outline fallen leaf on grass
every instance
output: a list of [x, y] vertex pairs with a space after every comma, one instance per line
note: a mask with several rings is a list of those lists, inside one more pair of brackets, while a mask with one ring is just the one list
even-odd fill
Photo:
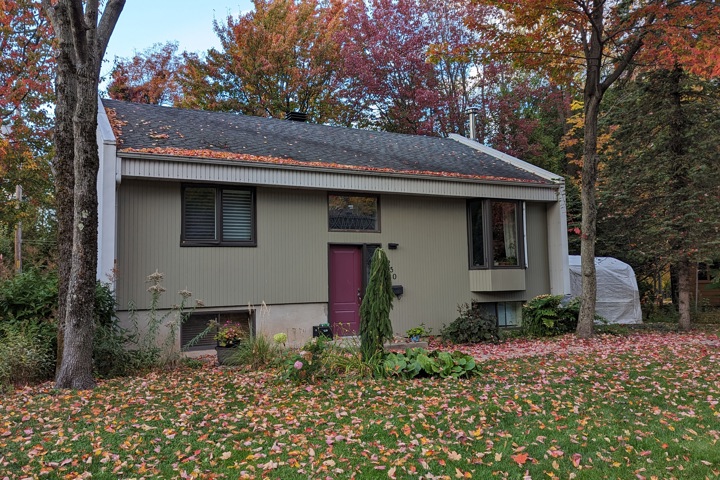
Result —
[[455, 468], [455, 478], [472, 478], [472, 474], [469, 472], [464, 472], [457, 468]]
[[462, 458], [462, 456], [456, 452], [454, 451], [453, 451], [449, 453], [448, 458], [449, 460], [456, 461], [460, 461]]

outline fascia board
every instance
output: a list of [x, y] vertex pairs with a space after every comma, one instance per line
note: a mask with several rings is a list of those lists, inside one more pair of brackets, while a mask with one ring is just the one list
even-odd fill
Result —
[[448, 137], [472, 148], [522, 169], [548, 180], [558, 183], [564, 183], [563, 177], [548, 171], [524, 161], [512, 156], [457, 134], [451, 133]]

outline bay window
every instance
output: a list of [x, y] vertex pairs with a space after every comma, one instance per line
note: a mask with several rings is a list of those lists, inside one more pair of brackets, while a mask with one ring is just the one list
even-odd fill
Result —
[[468, 202], [468, 232], [470, 268], [488, 268], [523, 267], [524, 243], [522, 233], [522, 203], [517, 201], [499, 201], [483, 199], [473, 199]]

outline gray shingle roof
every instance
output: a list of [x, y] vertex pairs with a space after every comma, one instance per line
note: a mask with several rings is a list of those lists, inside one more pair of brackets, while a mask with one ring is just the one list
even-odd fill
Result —
[[248, 154], [256, 162], [279, 163], [272, 159], [284, 159], [296, 166], [344, 168], [395, 174], [399, 173], [468, 178], [541, 184], [549, 184], [548, 180], [495, 157], [478, 151], [455, 140], [303, 123], [299, 122], [208, 111], [189, 110], [103, 99], [102, 103], [105, 107], [118, 140], [118, 151], [168, 155], [224, 158], [231, 160], [246, 160]]

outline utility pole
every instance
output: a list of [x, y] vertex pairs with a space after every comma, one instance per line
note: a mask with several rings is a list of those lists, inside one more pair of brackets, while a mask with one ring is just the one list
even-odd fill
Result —
[[[22, 228], [21, 223], [19, 220], [16, 225], [15, 232], [15, 252], [14, 256], [15, 262], [15, 270], [16, 274], [22, 273]], [[17, 204], [16, 208], [20, 208], [21, 203], [22, 199], [22, 189], [21, 185], [17, 185], [15, 193]]]

